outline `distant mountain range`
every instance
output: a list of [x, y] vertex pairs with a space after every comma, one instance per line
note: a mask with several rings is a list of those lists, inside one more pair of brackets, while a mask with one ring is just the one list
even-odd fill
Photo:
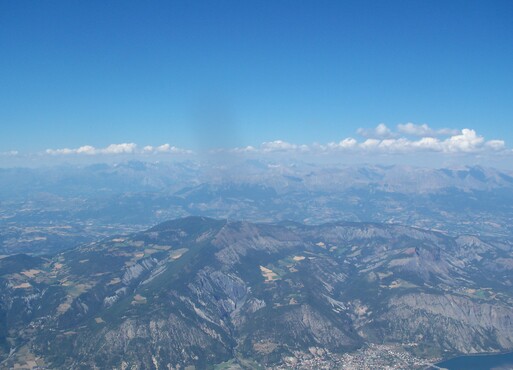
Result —
[[146, 192], [166, 190], [170, 193], [207, 184], [218, 186], [227, 185], [259, 185], [271, 188], [278, 192], [294, 190], [323, 191], [344, 190], [372, 185], [376, 190], [406, 193], [431, 193], [450, 188], [454, 188], [466, 191], [488, 190], [513, 186], [513, 173], [479, 166], [440, 169], [405, 166], [318, 164], [298, 162], [271, 162], [252, 160], [226, 164], [187, 161], [183, 162], [166, 162], [158, 163], [131, 161], [118, 164], [102, 164], [83, 166], [61, 166], [38, 168], [0, 168], [0, 199], [25, 198], [31, 194], [40, 192], [62, 197], [75, 196], [87, 196], [100, 193], [106, 195], [130, 192]]
[[[145, 231], [115, 236], [47, 256], [11, 255], [0, 260], [0, 367], [30, 366], [65, 369], [115, 368], [166, 369], [203, 368], [234, 369], [270, 366], [277, 368], [330, 368], [352, 363], [393, 366], [419, 369], [438, 359], [460, 354], [513, 350], [513, 245], [509, 239], [450, 234], [392, 224], [351, 222], [336, 222], [313, 225], [287, 221], [268, 223], [219, 220], [202, 217], [188, 217], [162, 223]], [[468, 169], [463, 173], [438, 171], [439, 176], [468, 184], [480, 184], [478, 169]], [[509, 179], [483, 170], [483, 176], [496, 178], [496, 186], [509, 186]], [[199, 188], [192, 188], [174, 196], [188, 198]], [[361, 174], [368, 179], [380, 172], [376, 169], [370, 174]]]
[[354, 166], [319, 164], [246, 161], [227, 165], [190, 162], [162, 163], [129, 162], [112, 165], [103, 164], [80, 167], [72, 166], [32, 169], [0, 169], [0, 256], [20, 252], [43, 255], [116, 234], [142, 230], [163, 221], [191, 215], [256, 222], [290, 220], [311, 225], [339, 221], [392, 223], [443, 231], [452, 235], [464, 233], [505, 238], [513, 236], [513, 176], [509, 172], [475, 166], [456, 169], [435, 169], [400, 166]]

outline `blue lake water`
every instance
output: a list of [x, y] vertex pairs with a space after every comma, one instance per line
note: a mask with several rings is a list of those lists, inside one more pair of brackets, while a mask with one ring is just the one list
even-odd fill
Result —
[[511, 353], [492, 355], [485, 355], [467, 356], [459, 357], [439, 363], [438, 362], [437, 366], [451, 370], [509, 370], [513, 369], [513, 352]]

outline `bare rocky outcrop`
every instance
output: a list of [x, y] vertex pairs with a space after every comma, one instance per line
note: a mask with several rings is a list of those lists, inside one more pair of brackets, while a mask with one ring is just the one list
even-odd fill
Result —
[[506, 306], [482, 302], [449, 294], [444, 295], [419, 293], [420, 294], [409, 294], [399, 297], [392, 298], [389, 303], [387, 312], [378, 319], [384, 321], [389, 330], [388, 338], [408, 342], [415, 342], [421, 340], [428, 340], [443, 348], [448, 348], [463, 353], [476, 353], [500, 349], [505, 350], [513, 348], [513, 308]]

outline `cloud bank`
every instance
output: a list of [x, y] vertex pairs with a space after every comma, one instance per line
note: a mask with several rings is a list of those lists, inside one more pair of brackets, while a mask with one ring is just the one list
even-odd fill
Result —
[[[471, 128], [456, 129], [448, 128], [434, 129], [425, 124], [417, 124], [411, 123], [399, 124], [393, 129], [381, 122], [374, 128], [359, 128], [356, 132], [356, 137], [347, 137], [340, 140], [327, 143], [299, 144], [282, 140], [266, 141], [259, 145], [233, 148], [223, 148], [210, 151], [211, 154], [224, 152], [242, 156], [269, 155], [292, 155], [331, 156], [335, 158], [339, 155], [344, 154], [358, 157], [401, 154], [422, 155], [422, 153], [437, 153], [447, 156], [461, 154], [469, 156], [488, 156], [493, 155], [503, 158], [513, 155], [513, 150], [507, 148], [504, 140], [496, 139], [488, 140]], [[188, 149], [181, 148], [168, 144], [139, 146], [135, 143], [117, 143], [102, 147], [97, 147], [86, 145], [74, 148], [47, 149], [43, 152], [35, 155], [40, 157], [49, 156], [69, 157], [124, 156], [144, 157], [162, 155], [193, 155], [198, 153]], [[14, 150], [7, 152], [0, 152], [0, 157], [6, 160], [10, 158], [32, 158], [35, 154], [22, 154]]]
[[357, 134], [363, 137], [373, 139], [382, 139], [391, 138], [396, 136], [396, 134], [389, 129], [385, 124], [381, 123], [376, 126], [376, 127], [372, 129], [364, 128], [360, 128], [357, 130]]
[[118, 144], [111, 144], [104, 148], [98, 148], [88, 145], [87, 145], [72, 149], [68, 148], [56, 149], [47, 149], [44, 153], [51, 155], [88, 155], [92, 156], [97, 155], [109, 155], [132, 154], [148, 155], [153, 154], [192, 154], [191, 150], [178, 148], [169, 144], [165, 144], [158, 146], [150, 146], [152, 145], [145, 146], [141, 149], [134, 143], [122, 143]]
[[405, 124], [398, 124], [397, 129], [399, 133], [412, 136], [423, 137], [428, 137], [447, 136], [458, 135], [460, 132], [460, 130], [445, 128], [434, 130], [432, 129], [426, 124], [417, 125], [413, 123], [407, 123]]
[[411, 123], [399, 124], [396, 131], [394, 131], [382, 123], [371, 129], [361, 128], [357, 130], [357, 134], [361, 136], [361, 140], [351, 137], [345, 138], [337, 142], [332, 142], [325, 144], [299, 145], [280, 140], [262, 143], [259, 147], [253, 147], [235, 148], [234, 151], [240, 153], [258, 153], [287, 152], [332, 153], [341, 152], [359, 154], [388, 154], [421, 153], [429, 152], [450, 154], [461, 153], [470, 154], [507, 152], [504, 140], [486, 140], [472, 129], [466, 128], [460, 130], [447, 128], [435, 130], [424, 124], [419, 125]]

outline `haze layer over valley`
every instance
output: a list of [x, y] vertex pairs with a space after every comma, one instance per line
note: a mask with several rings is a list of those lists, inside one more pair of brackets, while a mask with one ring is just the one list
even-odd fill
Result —
[[512, 232], [513, 177], [511, 172], [476, 166], [437, 169], [402, 166], [313, 164], [291, 161], [248, 160], [232, 165], [226, 165], [192, 161], [156, 163], [142, 162], [128, 162], [82, 166], [63, 166], [35, 169], [19, 168], [1, 169], [0, 183], [0, 254], [23, 252], [40, 254], [53, 252], [113, 234], [144, 229], [162, 221], [192, 215], [258, 222], [289, 220], [309, 224], [317, 224], [339, 220], [390, 223], [437, 230], [453, 235], [468, 233], [493, 237], [510, 237]]

